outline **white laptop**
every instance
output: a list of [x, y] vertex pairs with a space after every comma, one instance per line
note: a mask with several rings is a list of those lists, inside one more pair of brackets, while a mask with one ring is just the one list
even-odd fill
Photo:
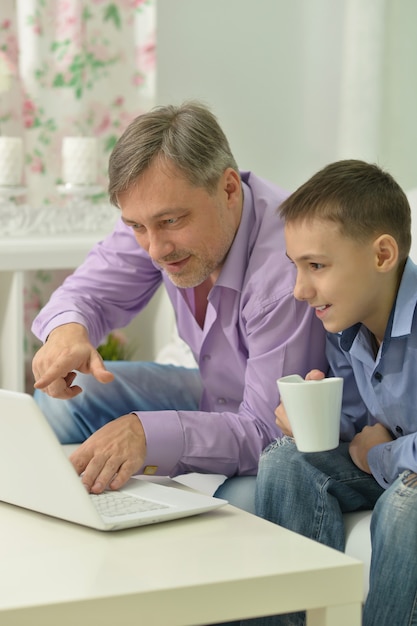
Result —
[[[28, 394], [0, 389], [0, 501], [97, 529], [107, 531], [146, 525], [189, 516], [209, 511], [227, 504], [225, 500], [179, 488], [160, 485], [140, 477], [132, 477], [120, 491], [107, 491], [99, 495], [89, 495], [49, 424], [32, 396]], [[105, 512], [99, 513], [100, 506], [105, 507]], [[116, 502], [103, 503], [106, 498]]]

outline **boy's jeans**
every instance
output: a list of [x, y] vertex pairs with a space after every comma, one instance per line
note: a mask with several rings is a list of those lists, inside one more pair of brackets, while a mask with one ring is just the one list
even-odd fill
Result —
[[[410, 471], [404, 471], [387, 490], [383, 490], [373, 478], [356, 467], [350, 458], [347, 443], [343, 443], [335, 450], [317, 453], [299, 453], [292, 438], [286, 437], [269, 445], [261, 456], [256, 488], [256, 511], [260, 516], [339, 550], [344, 550], [345, 540], [342, 513], [362, 509], [374, 509], [371, 526], [372, 548], [370, 587], [363, 614], [363, 626], [409, 626], [417, 624], [417, 475]], [[286, 626], [304, 624], [304, 613], [299, 613], [256, 620], [249, 620], [247, 624]]]

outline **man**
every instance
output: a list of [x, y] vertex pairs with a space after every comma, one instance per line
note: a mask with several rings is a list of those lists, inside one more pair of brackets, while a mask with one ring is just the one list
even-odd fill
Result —
[[[252, 477], [240, 500], [238, 489], [243, 479], [231, 478], [217, 493], [238, 505], [254, 511], [254, 485], [260, 451], [279, 434], [273, 415], [278, 398], [276, 378], [288, 373], [306, 374], [312, 367], [326, 369], [323, 329], [308, 306], [293, 299], [294, 269], [285, 254], [283, 226], [275, 211], [287, 194], [250, 173], [240, 174], [224, 134], [211, 112], [197, 102], [159, 108], [135, 119], [117, 142], [109, 161], [109, 198], [121, 211], [121, 218], [113, 233], [95, 247], [86, 260], [53, 295], [33, 323], [33, 332], [45, 343], [33, 359], [33, 370], [39, 403], [63, 444], [85, 441], [70, 458], [89, 491], [120, 488], [134, 472], [175, 476], [187, 472], [219, 473], [231, 477]], [[192, 348], [199, 370], [137, 362], [103, 363], [95, 348], [110, 330], [126, 325], [146, 305], [163, 281], [173, 305], [180, 337]]]

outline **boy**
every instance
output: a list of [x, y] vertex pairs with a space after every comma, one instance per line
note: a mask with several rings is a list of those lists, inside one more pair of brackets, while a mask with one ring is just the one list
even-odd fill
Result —
[[[260, 516], [339, 550], [344, 550], [343, 512], [372, 508], [372, 556], [369, 593], [364, 607], [363, 626], [402, 626], [417, 622], [417, 343], [417, 268], [408, 256], [411, 242], [411, 212], [406, 196], [390, 175], [376, 166], [355, 159], [335, 162], [321, 170], [289, 197], [278, 210], [284, 220], [287, 254], [298, 270], [294, 297], [311, 305], [327, 331], [327, 351], [331, 375], [344, 377], [344, 388], [341, 421], [341, 443], [337, 449], [318, 453], [301, 453], [297, 451], [283, 405], [276, 409], [277, 424], [286, 436], [269, 445], [261, 456], [257, 482], [256, 505]], [[304, 613], [269, 618], [268, 624], [304, 624]], [[314, 369], [307, 378], [322, 378], [324, 374]]]

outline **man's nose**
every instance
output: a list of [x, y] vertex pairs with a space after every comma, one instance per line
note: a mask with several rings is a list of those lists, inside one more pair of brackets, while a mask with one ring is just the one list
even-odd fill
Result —
[[174, 246], [165, 233], [159, 232], [147, 232], [147, 245], [145, 248], [148, 253], [153, 260], [157, 261], [161, 260], [168, 255], [171, 254], [174, 249]]

